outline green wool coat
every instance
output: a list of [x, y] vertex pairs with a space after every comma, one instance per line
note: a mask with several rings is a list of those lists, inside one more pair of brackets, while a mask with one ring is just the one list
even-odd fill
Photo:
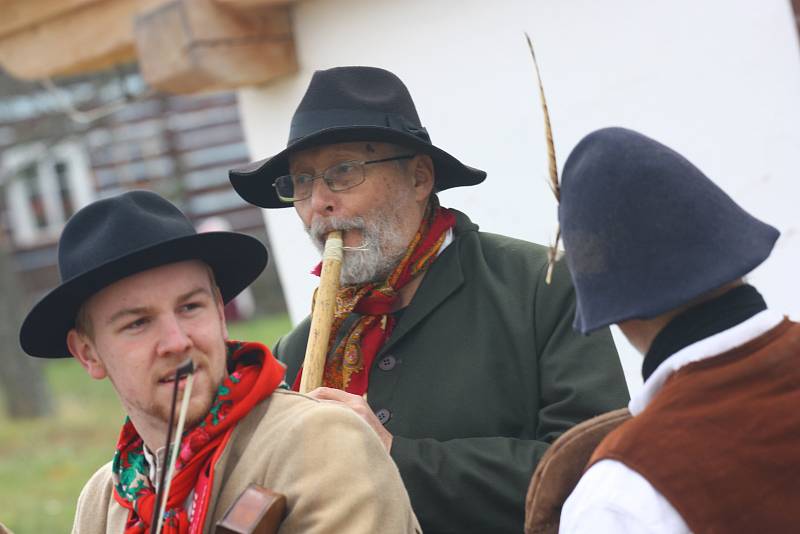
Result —
[[[425, 533], [518, 533], [523, 531], [525, 493], [535, 466], [550, 443], [572, 425], [598, 414], [625, 406], [629, 396], [617, 353], [607, 328], [585, 338], [571, 329], [575, 306], [574, 289], [563, 261], [556, 266], [551, 285], [546, 285], [547, 248], [496, 234], [482, 233], [465, 215], [458, 212], [453, 242], [436, 258], [384, 347], [379, 352], [370, 373], [368, 403], [394, 437], [391, 452], [411, 498], [412, 505]], [[292, 383], [303, 360], [310, 324], [308, 318], [277, 343], [274, 353], [288, 365], [287, 380]]]

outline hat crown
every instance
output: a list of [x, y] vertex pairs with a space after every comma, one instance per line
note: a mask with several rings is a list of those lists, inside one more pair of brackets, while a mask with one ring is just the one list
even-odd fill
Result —
[[58, 251], [59, 269], [62, 282], [69, 280], [88, 271], [136, 251], [167, 241], [196, 234], [194, 227], [187, 217], [168, 201], [151, 191], [131, 191], [114, 197], [100, 200], [85, 207], [74, 214], [66, 224], [59, 242]]
[[584, 333], [625, 319], [653, 317], [684, 304], [694, 298], [743, 276], [767, 258], [779, 234], [777, 230], [750, 215], [688, 160], [670, 148], [637, 132], [621, 128], [607, 128], [591, 133], [579, 142], [568, 158], [563, 170], [559, 214], [569, 266], [576, 289], [578, 304], [574, 326]]
[[347, 66], [316, 71], [313, 75], [308, 88], [292, 119], [289, 137], [289, 145], [306, 136], [328, 128], [364, 126], [383, 126], [397, 129], [429, 141], [428, 134], [422, 126], [415, 106], [407, 87], [395, 74], [381, 68], [360, 66]]

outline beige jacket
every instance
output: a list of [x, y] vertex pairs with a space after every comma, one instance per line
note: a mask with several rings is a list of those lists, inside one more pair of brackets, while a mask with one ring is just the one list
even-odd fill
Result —
[[[258, 405], [238, 425], [216, 466], [209, 518], [203, 530], [204, 534], [213, 534], [213, 527], [243, 490], [251, 483], [282, 493], [287, 497], [287, 516], [280, 529], [279, 534], [352, 533], [412, 533], [420, 530], [398, 471], [373, 430], [349, 409], [317, 401], [293, 392], [278, 389], [270, 397]], [[72, 534], [122, 533], [128, 512], [114, 500], [110, 463], [95, 472], [80, 494]]]

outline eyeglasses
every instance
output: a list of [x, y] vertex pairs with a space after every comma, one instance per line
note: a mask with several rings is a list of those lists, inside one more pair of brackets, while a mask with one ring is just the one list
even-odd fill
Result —
[[282, 202], [291, 203], [301, 201], [311, 197], [313, 188], [313, 182], [321, 177], [332, 192], [341, 192], [355, 187], [363, 183], [366, 177], [365, 166], [367, 165], [414, 158], [415, 154], [371, 160], [352, 160], [342, 162], [328, 168], [316, 175], [308, 173], [303, 173], [280, 176], [273, 184], [279, 198]]

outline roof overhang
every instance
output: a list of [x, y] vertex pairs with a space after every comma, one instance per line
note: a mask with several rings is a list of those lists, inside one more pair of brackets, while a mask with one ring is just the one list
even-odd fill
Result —
[[188, 93], [228, 89], [265, 83], [297, 70], [289, 0], [0, 0], [0, 64], [9, 74], [20, 79], [33, 80], [89, 73], [136, 60], [145, 80], [154, 89], [175, 93]]

